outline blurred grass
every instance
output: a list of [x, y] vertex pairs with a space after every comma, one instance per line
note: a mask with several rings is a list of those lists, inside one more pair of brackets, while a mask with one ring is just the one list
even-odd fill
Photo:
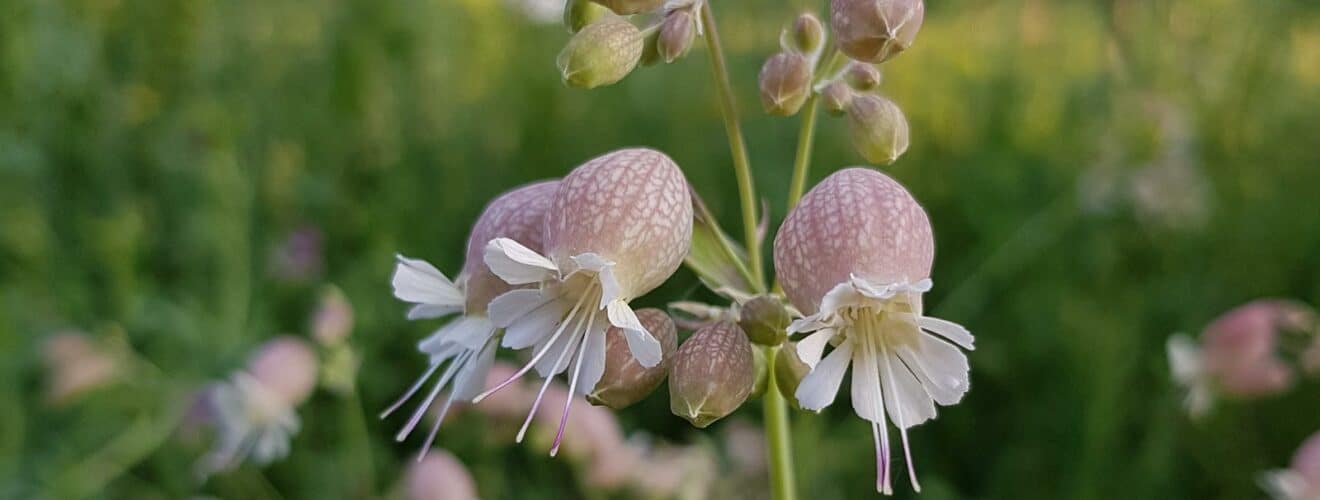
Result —
[[[507, 4], [489, 0], [287, 1], [8, 0], [0, 6], [0, 360], [0, 498], [60, 497], [61, 479], [137, 421], [173, 412], [172, 394], [227, 374], [257, 342], [282, 331], [303, 332], [320, 282], [337, 283], [351, 298], [358, 320], [353, 340], [364, 356], [359, 386], [367, 416], [383, 406], [421, 369], [411, 346], [427, 327], [406, 323], [386, 284], [394, 251], [457, 269], [469, 223], [490, 197], [517, 183], [560, 175], [587, 158], [626, 145], [647, 145], [669, 152], [726, 225], [737, 221], [733, 179], [703, 50], [669, 66], [640, 70], [617, 86], [586, 92], [561, 87], [552, 62], [567, 36], [559, 26], [532, 24]], [[1320, 10], [1313, 1], [1119, 0], [1080, 2], [951, 0], [932, 4], [917, 45], [887, 66], [882, 90], [902, 106], [912, 124], [913, 147], [889, 172], [907, 184], [930, 211], [940, 245], [929, 308], [979, 334], [969, 398], [911, 434], [927, 498], [1257, 498], [1256, 472], [1281, 465], [1304, 436], [1320, 428], [1320, 392], [1315, 381], [1280, 399], [1225, 406], [1208, 422], [1191, 424], [1180, 414], [1164, 361], [1163, 341], [1172, 331], [1196, 331], [1219, 312], [1254, 297], [1278, 295], [1320, 304], [1320, 147]], [[376, 485], [364, 483], [346, 402], [323, 394], [302, 411], [305, 426], [290, 457], [262, 472], [249, 468], [218, 478], [201, 491], [225, 497], [331, 498], [387, 490], [413, 448], [391, 442], [392, 425], [367, 421]], [[753, 76], [800, 3], [760, 2], [714, 5], [727, 45], [757, 180], [776, 220], [781, 218], [798, 121], [766, 117], [758, 109]], [[39, 349], [42, 336], [72, 326], [106, 337], [120, 330], [134, 350], [167, 374], [57, 409], [43, 404]], [[816, 498], [852, 498], [873, 492], [873, 458], [867, 431], [843, 400], [821, 416], [793, 414], [801, 490]], [[439, 442], [470, 464], [487, 497], [558, 498], [578, 495], [562, 463], [474, 438], [483, 424], [468, 418], [442, 432]], [[1123, 175], [1168, 162], [1188, 163], [1207, 189], [1187, 195], [1187, 182], [1154, 187], [1161, 196], [1201, 199], [1205, 216], [1177, 212], [1161, 217], [1119, 200], [1087, 210], [1095, 170]], [[195, 450], [169, 443], [96, 493], [106, 498], [178, 498], [198, 492], [188, 470]], [[324, 269], [303, 280], [278, 279], [269, 257], [291, 232], [308, 226], [323, 234]], [[629, 427], [683, 442], [701, 435], [670, 415], [662, 393], [620, 414]], [[823, 118], [812, 178], [858, 163], [840, 119]], [[685, 271], [641, 303], [654, 306], [694, 292], [696, 279]], [[503, 483], [512, 470], [526, 483]]]

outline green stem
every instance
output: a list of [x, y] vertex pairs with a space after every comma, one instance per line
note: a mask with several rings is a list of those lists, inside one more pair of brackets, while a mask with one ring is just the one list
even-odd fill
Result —
[[778, 388], [775, 376], [775, 364], [778, 347], [765, 348], [767, 375], [765, 392], [762, 397], [772, 496], [776, 500], [793, 500], [796, 496], [787, 403]]
[[761, 247], [757, 234], [758, 229], [755, 191], [745, 143], [740, 126], [726, 62], [712, 11], [709, 2], [702, 2], [701, 12], [704, 37], [709, 50], [711, 63], [721, 107], [722, 116], [730, 145], [733, 164], [737, 180], [743, 221], [744, 239], [748, 254], [749, 266], [755, 279], [752, 285], [759, 290], [764, 290], [765, 286], [764, 270], [761, 254]]
[[[810, 165], [810, 161], [814, 140], [814, 132], [820, 95], [813, 90], [811, 96], [805, 104], [802, 113], [802, 122], [798, 138], [798, 143], [787, 206], [789, 210], [796, 205], [805, 191], [806, 180]], [[831, 56], [826, 64], [822, 66], [813, 81], [813, 86], [824, 79], [833, 76], [844, 60], [842, 53], [836, 50], [831, 50]]]

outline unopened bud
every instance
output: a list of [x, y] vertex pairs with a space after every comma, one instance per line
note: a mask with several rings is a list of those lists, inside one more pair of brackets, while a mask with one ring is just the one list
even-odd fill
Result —
[[764, 350], [753, 347], [753, 372], [755, 376], [754, 382], [749, 397], [758, 397], [764, 394], [768, 381], [767, 372], [767, 359]]
[[924, 20], [924, 5], [922, 0], [831, 0], [831, 27], [837, 39], [840, 50], [853, 59], [875, 63], [879, 63], [889, 59], [906, 49], [912, 44]]
[[621, 409], [642, 400], [663, 382], [672, 362], [677, 345], [677, 335], [675, 325], [668, 315], [658, 309], [649, 308], [636, 311], [639, 320], [660, 343], [662, 352], [662, 361], [651, 368], [644, 368], [633, 355], [621, 330], [612, 326], [606, 333], [606, 356], [604, 372], [594, 391], [586, 396], [592, 404], [607, 406], [614, 409]]
[[657, 45], [658, 52], [665, 62], [669, 63], [685, 55], [689, 51], [693, 44], [696, 32], [693, 17], [690, 11], [686, 9], [679, 9], [668, 14], [661, 25]]
[[781, 52], [767, 60], [759, 73], [759, 85], [761, 98], [765, 111], [773, 115], [790, 116], [794, 114], [801, 108], [811, 91], [810, 87], [812, 72], [809, 61], [803, 55], [787, 52]]
[[592, 0], [606, 7], [618, 15], [629, 15], [656, 10], [664, 4], [664, 0]]
[[774, 297], [766, 295], [760, 295], [741, 305], [739, 315], [739, 324], [752, 342], [763, 345], [772, 346], [778, 345], [784, 341], [787, 335], [786, 330], [791, 321], [790, 315], [780, 300]]
[[583, 88], [592, 88], [618, 82], [635, 68], [641, 56], [644, 42], [641, 32], [626, 20], [619, 18], [608, 18], [588, 25], [575, 35], [560, 54], [557, 61], [563, 79], [567, 85]]
[[703, 428], [736, 410], [747, 398], [751, 392], [755, 381], [753, 350], [745, 335], [734, 322], [716, 322], [699, 330], [678, 348], [669, 378], [670, 404], [673, 413], [690, 421], [693, 425]]
[[795, 21], [792, 30], [794, 47], [803, 54], [810, 54], [815, 52], [823, 45], [825, 36], [823, 26], [820, 20], [813, 13], [802, 13]]
[[797, 354], [796, 343], [789, 342], [782, 345], [776, 355], [774, 374], [777, 388], [791, 406], [798, 409], [798, 403], [795, 395], [798, 385], [810, 370], [809, 366], [801, 360]]
[[563, 22], [570, 33], [576, 33], [584, 28], [608, 15], [610, 11], [601, 5], [589, 0], [568, 0], [563, 13]]
[[834, 81], [825, 86], [821, 93], [821, 99], [827, 111], [836, 116], [841, 115], [847, 110], [853, 98], [854, 92], [847, 84], [841, 81]]
[[849, 66], [844, 76], [845, 80], [855, 89], [861, 91], [869, 91], [878, 87], [882, 78], [880, 72], [873, 64], [853, 61]]
[[867, 161], [880, 164], [891, 164], [907, 150], [909, 143], [909, 130], [907, 121], [899, 107], [888, 99], [872, 94], [862, 94], [854, 97], [848, 108], [848, 117], [850, 133], [854, 146]]

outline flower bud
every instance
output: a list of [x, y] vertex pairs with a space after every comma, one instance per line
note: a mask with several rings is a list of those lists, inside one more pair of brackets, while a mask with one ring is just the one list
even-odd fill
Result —
[[797, 343], [783, 343], [776, 355], [774, 374], [778, 390], [792, 407], [800, 408], [795, 394], [800, 383], [810, 370], [809, 366], [801, 360], [797, 353]]
[[761, 99], [766, 112], [775, 115], [790, 116], [796, 113], [805, 102], [811, 91], [810, 87], [812, 72], [810, 63], [803, 55], [789, 52], [781, 52], [767, 60], [759, 74], [759, 84]]
[[570, 33], [576, 33], [591, 24], [596, 22], [609, 15], [609, 10], [600, 5], [589, 0], [568, 0], [563, 12], [563, 23]]
[[755, 378], [749, 397], [758, 397], [764, 394], [768, 382], [767, 371], [767, 358], [763, 349], [753, 348], [753, 371]]
[[913, 42], [922, 24], [924, 16], [924, 5], [922, 0], [831, 0], [831, 25], [841, 51], [855, 60], [877, 63], [886, 61], [909, 47]]
[[760, 295], [741, 305], [739, 316], [739, 325], [747, 335], [752, 342], [763, 345], [774, 346], [781, 344], [787, 336], [786, 330], [791, 321], [790, 315], [782, 302], [777, 298], [766, 295]]
[[247, 370], [250, 375], [284, 402], [292, 406], [298, 406], [310, 396], [316, 384], [318, 367], [317, 357], [311, 346], [304, 340], [290, 336], [281, 336], [264, 343], [254, 352], [247, 365]]
[[324, 346], [333, 346], [341, 344], [347, 337], [352, 329], [354, 318], [352, 307], [343, 293], [337, 287], [327, 286], [324, 290], [319, 304], [311, 319], [312, 336], [316, 341]]
[[619, 15], [628, 15], [652, 11], [657, 9], [664, 4], [664, 0], [591, 0], [606, 7], [610, 10]]
[[821, 98], [826, 109], [830, 113], [835, 116], [842, 115], [849, 106], [853, 98], [854, 92], [846, 83], [839, 81], [834, 81], [825, 86], [821, 93]]
[[874, 89], [879, 86], [882, 77], [880, 71], [873, 64], [853, 61], [849, 66], [844, 76], [845, 79], [852, 88], [861, 91], [869, 91]]
[[78, 396], [113, 383], [124, 375], [125, 364], [119, 355], [94, 341], [85, 334], [77, 331], [69, 331], [55, 334], [46, 340], [42, 349], [47, 371], [47, 400], [51, 403], [57, 405], [72, 401]]
[[686, 55], [692, 46], [696, 33], [694, 19], [690, 11], [686, 9], [678, 9], [667, 15], [662, 24], [657, 42], [657, 51], [667, 64]]
[[909, 128], [905, 117], [897, 105], [888, 99], [872, 94], [862, 94], [854, 97], [847, 109], [850, 134], [854, 146], [867, 161], [880, 164], [891, 164], [907, 150], [909, 143]]
[[644, 37], [638, 29], [626, 20], [619, 18], [607, 18], [586, 26], [573, 37], [559, 55], [557, 61], [564, 82], [571, 86], [589, 89], [618, 82], [632, 71], [640, 60], [644, 46]]
[[823, 26], [820, 20], [813, 13], [805, 12], [800, 15], [795, 21], [792, 30], [793, 37], [792, 39], [794, 47], [800, 52], [804, 54], [812, 54], [821, 48], [825, 38]]
[[586, 396], [592, 404], [607, 406], [614, 409], [621, 409], [642, 400], [661, 384], [668, 372], [677, 346], [677, 332], [674, 324], [667, 314], [658, 309], [649, 308], [636, 311], [639, 320], [661, 344], [663, 356], [661, 363], [649, 368], [642, 366], [631, 353], [622, 330], [612, 326], [606, 334], [606, 353], [604, 373], [594, 391]]
[[753, 350], [740, 328], [733, 322], [718, 322], [698, 330], [677, 350], [669, 379], [671, 411], [701, 429], [736, 410], [747, 398], [752, 390], [755, 380]]

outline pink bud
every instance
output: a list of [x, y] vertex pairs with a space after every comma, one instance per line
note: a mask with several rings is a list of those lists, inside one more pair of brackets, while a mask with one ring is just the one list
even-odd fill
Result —
[[761, 68], [758, 79], [758, 83], [763, 107], [767, 113], [782, 116], [790, 116], [798, 112], [805, 102], [811, 92], [812, 67], [810, 61], [803, 55], [791, 52], [781, 52], [768, 59]]
[[605, 370], [595, 390], [587, 396], [592, 403], [619, 409], [629, 406], [643, 399], [662, 383], [667, 375], [677, 344], [676, 326], [666, 313], [658, 309], [649, 308], [636, 311], [638, 318], [648, 331], [660, 341], [664, 358], [660, 363], [649, 368], [642, 366], [632, 354], [620, 329], [613, 327], [607, 332]]
[[1291, 469], [1305, 478], [1312, 485], [1316, 493], [1320, 493], [1320, 431], [1309, 437], [1294, 454], [1291, 461]]
[[488, 203], [474, 225], [468, 240], [463, 271], [465, 281], [467, 314], [484, 314], [491, 299], [514, 288], [492, 273], [483, 260], [483, 254], [487, 244], [497, 238], [509, 238], [536, 252], [543, 251], [543, 235], [545, 224], [545, 214], [560, 184], [559, 180], [548, 180], [522, 186], [503, 193]]
[[757, 377], [752, 346], [743, 332], [736, 323], [723, 321], [711, 324], [697, 331], [681, 345], [675, 356], [669, 379], [671, 411], [698, 427], [703, 428], [733, 412], [743, 404], [751, 393]]
[[313, 315], [311, 322], [312, 337], [319, 343], [326, 346], [338, 345], [344, 341], [351, 332], [354, 320], [353, 309], [345, 296], [337, 287], [329, 286], [324, 289], [319, 305]]
[[280, 336], [264, 343], [252, 354], [247, 366], [248, 373], [270, 391], [284, 402], [292, 406], [298, 406], [308, 398], [316, 386], [318, 365], [316, 354], [310, 345], [304, 340], [290, 336]]
[[447, 451], [433, 448], [423, 459], [414, 463], [408, 467], [405, 479], [408, 500], [474, 500], [478, 498], [475, 482], [466, 468], [459, 460]]
[[934, 257], [934, 240], [929, 220], [923, 208], [902, 185], [882, 173], [864, 168], [848, 168], [832, 174], [809, 191], [782, 223], [774, 243], [774, 257], [776, 273], [791, 303], [805, 315], [815, 314], [825, 294], [854, 275], [876, 283], [916, 282], [929, 277]]
[[47, 370], [47, 400], [53, 404], [61, 404], [70, 401], [80, 395], [111, 383], [121, 376], [123, 366], [119, 357], [98, 345], [82, 332], [71, 331], [54, 334], [47, 339], [43, 347], [43, 353]]
[[924, 20], [924, 3], [920, 0], [831, 0], [831, 26], [837, 38], [840, 50], [853, 59], [875, 63], [884, 62], [906, 49], [912, 44]]
[[686, 180], [677, 165], [665, 153], [645, 148], [631, 148], [611, 152], [593, 159], [578, 167], [565, 177], [546, 216], [546, 250], [550, 258], [563, 269], [575, 268], [574, 256], [592, 252], [615, 263], [614, 276], [618, 283], [622, 297], [629, 299], [643, 295], [658, 286], [678, 269], [690, 246], [692, 229], [692, 204]]

